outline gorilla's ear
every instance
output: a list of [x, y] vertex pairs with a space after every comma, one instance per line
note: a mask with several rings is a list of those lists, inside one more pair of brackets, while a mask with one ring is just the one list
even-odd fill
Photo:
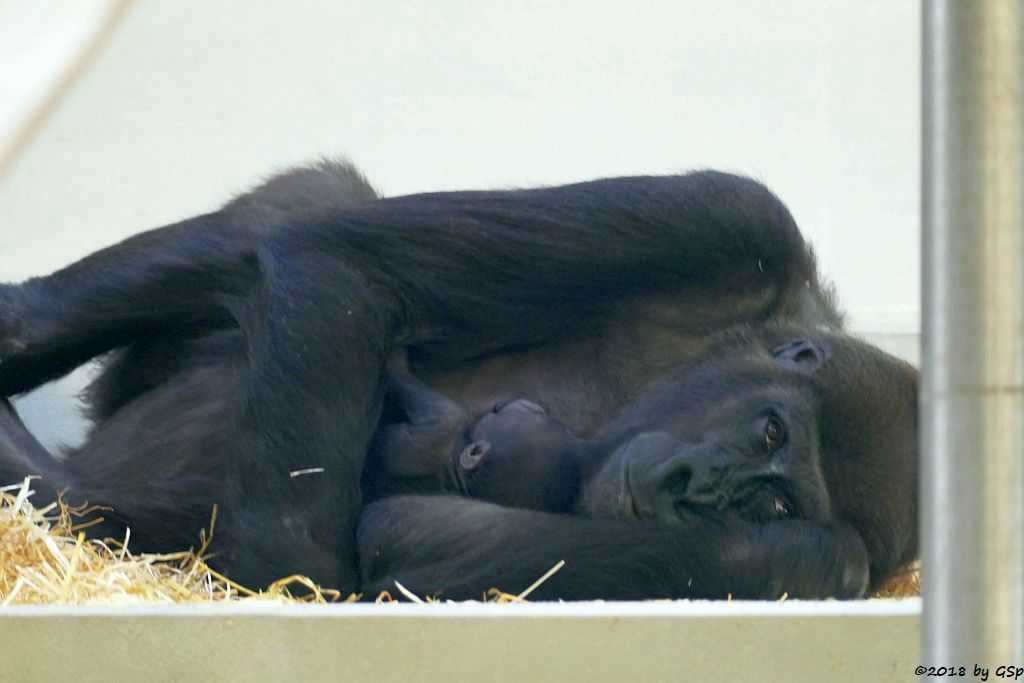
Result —
[[463, 450], [458, 459], [459, 464], [464, 471], [472, 471], [481, 465], [491, 448], [490, 442], [479, 440], [471, 443]]
[[812, 372], [828, 359], [828, 354], [824, 348], [807, 339], [796, 339], [774, 349], [772, 353], [775, 358], [780, 364], [789, 369], [800, 372]]

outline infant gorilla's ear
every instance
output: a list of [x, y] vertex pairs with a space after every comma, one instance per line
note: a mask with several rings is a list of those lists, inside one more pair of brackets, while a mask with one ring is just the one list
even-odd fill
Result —
[[458, 461], [460, 467], [465, 471], [471, 471], [480, 466], [491, 449], [491, 444], [487, 441], [474, 441], [465, 448], [460, 455]]

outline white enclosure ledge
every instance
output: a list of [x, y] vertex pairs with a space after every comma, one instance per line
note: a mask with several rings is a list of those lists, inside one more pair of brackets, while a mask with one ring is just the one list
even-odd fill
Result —
[[392, 681], [599, 681], [913, 681], [919, 650], [920, 599], [853, 602], [733, 602], [461, 604], [341, 605], [319, 606], [259, 604], [147, 606], [143, 607], [0, 607], [1, 670], [4, 680], [145, 681]]

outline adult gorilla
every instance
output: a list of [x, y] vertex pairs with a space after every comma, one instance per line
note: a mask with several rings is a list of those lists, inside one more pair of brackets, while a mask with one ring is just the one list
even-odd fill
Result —
[[[372, 593], [398, 579], [414, 591], [472, 598], [492, 585], [517, 591], [562, 558], [568, 562], [537, 594], [549, 598], [725, 597], [860, 596], [916, 554], [916, 374], [901, 362], [846, 336], [809, 251], [787, 210], [767, 189], [750, 180], [719, 173], [623, 178], [525, 191], [444, 193], [382, 199], [347, 165], [324, 163], [280, 176], [215, 212], [134, 237], [46, 277], [0, 287], [0, 395], [20, 393], [115, 348], [90, 393], [94, 428], [87, 443], [62, 462], [43, 451], [8, 408], [0, 408], [0, 480], [38, 473], [41, 497], [66, 488], [70, 497], [111, 505], [117, 514], [98, 533], [115, 534], [128, 523], [137, 549], [187, 547], [219, 503], [215, 562], [239, 581], [256, 585], [299, 571], [327, 584]], [[360, 480], [368, 445], [381, 419], [385, 359], [397, 346], [409, 346], [412, 371], [477, 415], [508, 398], [528, 397], [593, 446], [585, 464], [577, 516], [513, 509], [445, 495], [386, 497], [363, 510]], [[321, 474], [289, 477], [303, 468], [324, 468]]]

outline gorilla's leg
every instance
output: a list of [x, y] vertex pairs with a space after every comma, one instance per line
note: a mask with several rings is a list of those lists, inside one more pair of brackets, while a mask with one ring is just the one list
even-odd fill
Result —
[[[231, 309], [238, 328], [209, 332], [168, 351], [184, 355], [180, 365], [154, 385], [144, 389], [104, 416], [83, 448], [72, 454], [66, 467], [48, 456], [9, 415], [5, 425], [10, 448], [0, 448], [0, 474], [15, 480], [26, 474], [42, 474], [41, 492], [67, 488], [74, 503], [86, 499], [114, 507], [116, 517], [131, 521], [134, 536], [149, 547], [164, 549], [191, 543], [197, 530], [208, 522], [213, 504], [219, 504], [220, 520], [213, 550], [220, 565], [239, 581], [263, 586], [283, 573], [304, 572], [320, 582], [357, 590], [354, 532], [360, 501], [359, 480], [365, 453], [380, 410], [385, 347], [390, 331], [389, 302], [369, 290], [359, 275], [341, 260], [284, 240], [272, 242], [264, 252], [265, 270], [258, 293]], [[290, 472], [321, 467], [319, 474], [291, 478]], [[148, 368], [140, 361], [131, 369], [145, 377]]]
[[230, 218], [212, 214], [142, 234], [98, 252], [47, 277], [32, 279], [20, 285], [0, 285], [0, 395], [14, 395], [61, 375], [97, 355], [138, 338], [156, 335], [165, 330], [221, 327], [231, 324], [230, 308], [239, 297], [245, 297], [256, 286], [258, 270], [250, 232], [232, 229]]
[[[282, 568], [289, 566], [347, 590], [357, 590], [355, 529], [361, 504], [360, 479], [366, 452], [381, 411], [385, 362], [392, 326], [392, 303], [369, 288], [356, 271], [337, 258], [312, 248], [288, 248], [286, 244], [275, 244], [285, 255], [267, 274], [259, 333], [248, 335], [242, 390], [236, 397], [243, 436], [234, 440], [236, 455], [226, 461], [225, 481], [233, 488], [238, 511], [225, 519], [225, 531], [233, 542], [231, 565], [274, 579], [258, 563], [276, 555]], [[321, 570], [318, 564], [332, 560], [338, 564], [336, 578]], [[292, 478], [289, 472], [322, 467], [321, 473]]]
[[244, 315], [258, 315], [247, 304], [259, 286], [262, 266], [255, 245], [284, 225], [298, 225], [315, 216], [330, 215], [376, 197], [376, 192], [355, 168], [346, 162], [324, 161], [277, 175], [253, 191], [232, 201], [221, 210], [140, 234], [91, 255], [47, 277], [35, 278], [17, 286], [0, 283], [0, 397], [20, 393], [61, 375], [97, 355], [139, 339], [151, 339], [180, 330], [193, 332], [245, 323]]
[[[6, 356], [0, 360], [0, 394], [26, 390], [105, 350], [134, 341], [190, 330], [192, 338], [166, 350], [183, 355], [182, 367], [134, 393], [114, 411], [110, 405], [88, 444], [64, 467], [38, 452], [26, 463], [23, 450], [0, 451], [0, 472], [15, 479], [30, 473], [54, 479], [51, 491], [69, 486], [71, 496], [115, 506], [121, 516], [145, 527], [154, 545], [193, 538], [196, 527], [207, 522], [213, 503], [221, 505], [217, 546], [222, 566], [238, 578], [258, 585], [277, 578], [278, 565], [347, 589], [356, 590], [354, 530], [360, 504], [359, 474], [380, 409], [384, 360], [395, 306], [337, 254], [328, 254], [287, 230], [255, 247], [252, 233], [234, 230], [231, 215], [218, 225], [214, 214], [143, 235], [92, 256], [49, 277], [0, 290], [0, 336]], [[210, 351], [188, 345], [205, 335], [230, 335], [236, 343]], [[290, 471], [322, 467], [321, 474], [291, 478]], [[129, 367], [140, 378], [151, 374], [143, 361]]]
[[[350, 537], [360, 502], [357, 490], [348, 483], [361, 466], [363, 446], [339, 433], [309, 430], [305, 415], [328, 409], [329, 396], [290, 395], [285, 404], [268, 401], [258, 413], [249, 406], [261, 389], [250, 382], [252, 368], [262, 360], [250, 357], [240, 336], [234, 336], [234, 349], [222, 343], [190, 358], [183, 368], [155, 388], [136, 397], [99, 424], [84, 447], [69, 457], [75, 495], [111, 506], [117, 518], [130, 522], [137, 549], [163, 550], [194, 545], [198, 529], [208, 526], [213, 504], [218, 505], [218, 520], [211, 548], [213, 564], [244, 585], [259, 587], [290, 573], [304, 573], [325, 584], [355, 591], [357, 587]], [[332, 424], [352, 435], [369, 432], [375, 420], [370, 407], [333, 402], [338, 412]], [[277, 370], [262, 364], [261, 370], [287, 373], [298, 385], [309, 384], [300, 361], [290, 368]], [[370, 376], [357, 383], [370, 402], [376, 391]], [[324, 468], [321, 473], [292, 477], [289, 473], [313, 467]]]
[[7, 398], [0, 398], [0, 481], [4, 485], [15, 483], [16, 479], [29, 475], [41, 477], [45, 481], [49, 494], [44, 497], [49, 501], [53, 499], [57, 492], [71, 483], [71, 475], [62, 464], [51, 456], [37, 440], [27, 430]]

